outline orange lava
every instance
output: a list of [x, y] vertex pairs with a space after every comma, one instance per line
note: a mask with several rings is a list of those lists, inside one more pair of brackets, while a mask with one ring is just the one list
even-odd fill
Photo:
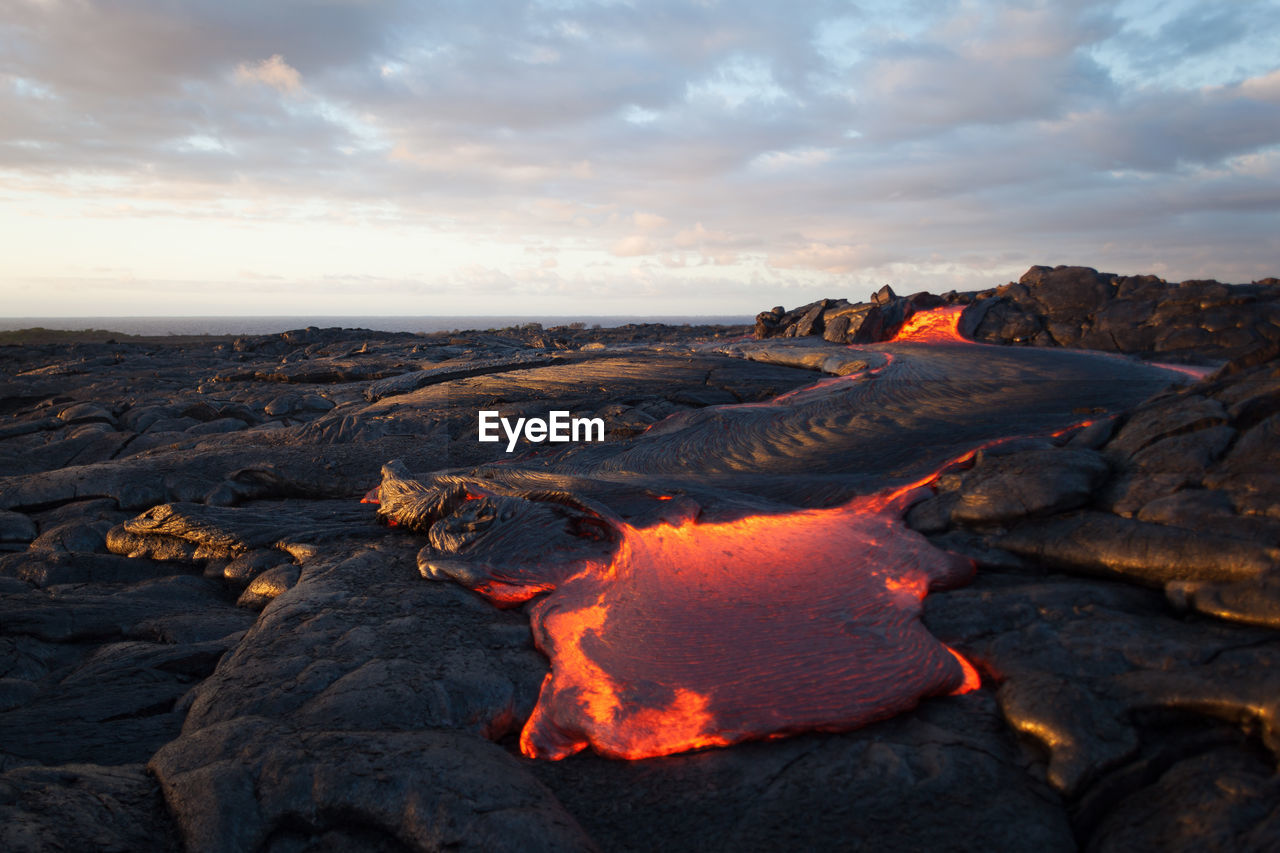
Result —
[[900, 522], [903, 510], [915, 497], [909, 487], [831, 508], [752, 516], [725, 522], [622, 526], [623, 540], [610, 563], [593, 566], [565, 582], [532, 608], [531, 621], [536, 643], [552, 662], [535, 710], [521, 733], [521, 750], [530, 757], [559, 759], [589, 747], [606, 756], [630, 760], [808, 730], [846, 730], [908, 710], [923, 697], [969, 690], [976, 673], [960, 656], [929, 634], [918, 619], [926, 591], [967, 582], [974, 568], [970, 561], [939, 551]]
[[965, 674], [963, 683], [953, 691], [951, 695], [962, 695], [981, 688], [981, 676], [975, 667], [965, 658], [953, 649], [948, 649], [963, 668]]
[[951, 305], [914, 313], [902, 326], [890, 343], [973, 343], [960, 335], [957, 327], [965, 305]]
[[1157, 367], [1174, 372], [1180, 373], [1198, 381], [1203, 379], [1213, 373], [1216, 368], [1213, 367], [1162, 362], [1150, 362], [1151, 366]]

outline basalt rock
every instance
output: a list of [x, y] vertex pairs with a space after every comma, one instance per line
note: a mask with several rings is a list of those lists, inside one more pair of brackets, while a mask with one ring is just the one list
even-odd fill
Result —
[[177, 850], [181, 842], [167, 815], [157, 782], [148, 775], [141, 763], [106, 766], [78, 763], [60, 766], [31, 766], [16, 768], [0, 775], [0, 847], [13, 853], [58, 850]]
[[[1239, 358], [1280, 344], [1280, 290], [1260, 283], [1227, 285], [1211, 280], [1170, 283], [1150, 275], [1120, 276], [1085, 266], [1032, 266], [1018, 281], [981, 293], [954, 294], [950, 303], [969, 303], [959, 329], [964, 337], [982, 342], [1096, 349], [1204, 363]], [[928, 293], [899, 298], [887, 284], [866, 302], [852, 305], [843, 300], [823, 300], [790, 312], [764, 313], [757, 318], [756, 338], [823, 336], [827, 341], [869, 343], [890, 340], [912, 312], [935, 307], [946, 300]], [[820, 317], [810, 317], [817, 305], [825, 305]]]
[[176, 818], [187, 850], [215, 853], [284, 846], [329, 849], [377, 849], [511, 851], [588, 851], [596, 848], [551, 794], [501, 749], [483, 741], [443, 731], [360, 732], [338, 731], [302, 731], [266, 718], [252, 717], [205, 728], [159, 751], [149, 765], [161, 783], [169, 810]]
[[1226, 360], [1246, 354], [1280, 335], [1280, 294], [1259, 285], [1224, 285], [1214, 281], [1188, 281], [1173, 285], [1151, 276], [1118, 276], [1085, 267], [1035, 266], [1017, 282], [996, 290], [994, 301], [973, 328], [973, 339], [993, 342], [1069, 346], [1188, 359]]
[[19, 546], [24, 546], [36, 538], [37, 532], [36, 526], [29, 517], [16, 512], [0, 510], [0, 549], [6, 545]]
[[[932, 597], [926, 607], [925, 622], [939, 635], [973, 657], [1001, 682], [997, 696], [1008, 722], [1049, 750], [1048, 780], [1072, 799], [1089, 788], [1126, 794], [1154, 780], [1141, 781], [1128, 774], [1153, 744], [1173, 745], [1184, 732], [1159, 730], [1160, 716], [1187, 724], [1186, 734], [1213, 728], [1213, 720], [1224, 721], [1220, 732], [1242, 734], [1229, 724], [1245, 715], [1258, 722], [1271, 751], [1277, 747], [1278, 706], [1270, 694], [1278, 678], [1273, 662], [1277, 647], [1269, 633], [1256, 628], [1252, 633], [1220, 624], [1168, 619], [1162, 597], [1136, 588], [1052, 577], [1020, 583], [986, 583]], [[1182, 714], [1203, 720], [1198, 729]], [[1129, 787], [1111, 785], [1127, 779]]]
[[1076, 508], [1090, 502], [1095, 491], [1110, 475], [1110, 466], [1099, 454], [1085, 450], [1054, 449], [1030, 451], [980, 460], [965, 478], [950, 514], [952, 521], [968, 524], [998, 523], [1031, 516], [1044, 516]]
[[[820, 301], [760, 318], [768, 340], [736, 341], [748, 328], [522, 329], [420, 336], [322, 329], [211, 343], [135, 342], [0, 347], [0, 506], [16, 514], [0, 565], [0, 842], [5, 849], [503, 849], [832, 849], [857, 840], [874, 849], [1270, 849], [1280, 843], [1272, 809], [1277, 738], [1277, 419], [1280, 403], [1274, 285], [1237, 286], [1041, 269], [1023, 282], [982, 293]], [[981, 685], [850, 732], [791, 735], [631, 763], [584, 753], [558, 763], [512, 757], [546, 680], [555, 673], [540, 739], [581, 729], [572, 683], [535, 646], [573, 648], [635, 672], [655, 636], [670, 667], [692, 648], [749, 678], [805, 631], [838, 624], [860, 579], [783, 589], [764, 605], [746, 587], [843, 563], [902, 539], [949, 566], [980, 565], [971, 585], [922, 593], [904, 577], [862, 599], [904, 596], [925, 649], [951, 648], [977, 667]], [[714, 566], [728, 575], [767, 552], [777, 565], [736, 590], [693, 559], [670, 559], [673, 606], [644, 612], [649, 594], [627, 569], [649, 553], [679, 550], [675, 537], [759, 525]], [[606, 442], [572, 445], [477, 443], [476, 410], [542, 417], [552, 408], [605, 418]], [[863, 546], [788, 521], [900, 487], [908, 525], [933, 531], [927, 543], [893, 518]], [[735, 619], [764, 607], [771, 649], [734, 639], [726, 653], [676, 630], [720, 605]], [[962, 333], [1001, 326], [1035, 346], [972, 348], [944, 334], [926, 343], [909, 332], [940, 303], [959, 309]], [[1065, 352], [1064, 345], [1233, 362], [1203, 382], [1119, 358]], [[546, 589], [598, 581], [611, 564], [624, 576], [613, 597], [583, 599], [588, 609], [559, 609]], [[697, 709], [673, 690], [633, 678], [618, 694], [629, 719], [650, 693], [656, 708]], [[861, 659], [908, 658], [888, 641], [901, 634], [850, 622], [839, 643], [877, 646]], [[577, 632], [564, 618], [599, 605], [648, 617]], [[796, 694], [807, 667], [789, 658], [771, 703]], [[952, 685], [951, 663], [939, 654], [900, 682], [941, 672]], [[808, 611], [810, 626], [792, 631], [776, 610]], [[839, 559], [808, 559], [822, 542], [840, 550]], [[933, 493], [906, 488], [937, 475]], [[395, 495], [394, 479], [424, 487]], [[848, 345], [898, 334], [907, 341]]]
[[239, 606], [260, 610], [268, 603], [296, 584], [300, 573], [298, 567], [291, 565], [278, 565], [254, 577], [245, 590], [237, 600]]
[[176, 575], [149, 579], [117, 588], [114, 584], [60, 586], [51, 584], [50, 588], [7, 591], [0, 594], [0, 611], [8, 632], [54, 642], [114, 641], [121, 638], [183, 643], [216, 639], [243, 629], [251, 619], [226, 601], [221, 588], [211, 581], [186, 575]]
[[1162, 586], [1168, 582], [1189, 580], [1228, 581], [1253, 579], [1276, 566], [1280, 560], [1280, 551], [1266, 545], [1117, 517], [1108, 513], [1087, 511], [1049, 519], [1024, 521], [998, 540], [999, 547], [1058, 568], [1110, 577], [1123, 577], [1146, 585]]
[[260, 503], [253, 508], [214, 507], [197, 504], [162, 504], [114, 528], [107, 533], [107, 546], [112, 552], [126, 556], [179, 561], [231, 560], [255, 549], [268, 547], [287, 552], [307, 548], [339, 537], [369, 535], [368, 520], [365, 514], [347, 504], [340, 504], [322, 512], [313, 502], [304, 512], [295, 504], [272, 505]]
[[101, 645], [60, 678], [56, 672], [35, 682], [36, 692], [20, 706], [0, 712], [0, 740], [5, 760], [21, 759], [49, 765], [82, 762], [109, 765], [142, 762], [179, 734], [184, 716], [175, 709], [180, 698], [197, 682], [210, 674], [222, 655], [240, 638], [237, 632], [214, 640], [187, 643], [117, 642]]

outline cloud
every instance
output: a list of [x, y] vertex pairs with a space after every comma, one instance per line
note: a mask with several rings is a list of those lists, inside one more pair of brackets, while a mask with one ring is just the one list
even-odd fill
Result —
[[[734, 4], [526, 2], [379, 2], [88, 0], [75, 4], [11, 3], [0, 23], [0, 212], [11, 230], [34, 210], [68, 223], [94, 266], [131, 266], [124, 245], [148, 246], [146, 221], [199, 222], [229, 255], [253, 254], [238, 265], [293, 282], [313, 273], [292, 252], [265, 259], [251, 235], [269, 222], [324, 224], [384, 274], [433, 280], [432, 257], [419, 249], [424, 235], [450, 248], [449, 271], [468, 270], [514, 300], [628, 297], [614, 285], [645, 264], [671, 299], [703, 299], [708, 268], [740, 284], [740, 300], [774, 304], [769, 288], [814, 287], [823, 295], [882, 283], [885, 275], [987, 286], [1034, 262], [1083, 261], [1126, 272], [1159, 262], [1175, 275], [1269, 275], [1278, 253], [1265, 225], [1280, 213], [1280, 126], [1272, 119], [1280, 94], [1280, 15], [1268, 1], [1206, 6], [1185, 0], [1096, 2], [819, 2], [790, 7], [754, 0]], [[529, 244], [557, 248], [556, 289], [519, 250]], [[186, 280], [189, 270], [154, 270], [153, 280]], [[58, 260], [23, 265], [56, 278]]]
[[822, 243], [812, 243], [804, 246], [792, 248], [769, 255], [768, 262], [770, 266], [780, 269], [806, 269], [834, 273], [851, 273], [863, 269], [873, 268], [892, 260], [891, 254], [863, 245], [833, 245]]
[[669, 224], [669, 220], [664, 217], [654, 214], [643, 212], [636, 212], [633, 216], [634, 224], [643, 231], [653, 231], [663, 228]]
[[759, 155], [752, 160], [752, 164], [768, 171], [774, 171], [818, 165], [830, 161], [834, 155], [830, 149], [807, 148], [790, 151], [770, 151]]
[[237, 82], [249, 84], [259, 83], [286, 93], [294, 93], [301, 89], [301, 74], [287, 63], [280, 54], [275, 54], [267, 59], [254, 63], [242, 63], [237, 66], [235, 75]]
[[614, 242], [610, 249], [611, 254], [621, 258], [632, 257], [637, 257], [652, 254], [655, 249], [649, 239], [643, 235], [631, 235]]
[[1280, 104], [1280, 68], [1268, 73], [1246, 79], [1239, 86], [1240, 93], [1244, 96], [1272, 104]]

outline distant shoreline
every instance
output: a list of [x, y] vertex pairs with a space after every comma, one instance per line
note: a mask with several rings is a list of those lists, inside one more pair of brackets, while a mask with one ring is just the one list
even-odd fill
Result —
[[[43, 331], [50, 339], [105, 340], [110, 337], [137, 339], [217, 338], [271, 334], [310, 327], [327, 328], [358, 328], [384, 332], [430, 333], [515, 328], [535, 323], [547, 328], [580, 324], [584, 327], [610, 328], [634, 324], [731, 326], [752, 325], [755, 317], [746, 315], [599, 315], [595, 316], [551, 315], [524, 316], [510, 315], [406, 316], [330, 316], [280, 315], [243, 317], [208, 316], [136, 317], [132, 316], [38, 317], [0, 318], [0, 341], [14, 342], [11, 333]], [[75, 333], [75, 339], [55, 333]]]

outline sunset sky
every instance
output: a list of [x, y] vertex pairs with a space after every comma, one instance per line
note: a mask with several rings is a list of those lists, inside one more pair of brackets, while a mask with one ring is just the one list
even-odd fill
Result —
[[1246, 281], [1280, 272], [1280, 1], [1223, 2], [680, 2], [305, 0], [0, 0], [0, 313], [9, 316], [347, 314], [745, 314], [831, 295], [860, 300], [887, 281], [900, 291], [985, 288], [1016, 277], [1033, 263], [1082, 263], [1114, 272]]

